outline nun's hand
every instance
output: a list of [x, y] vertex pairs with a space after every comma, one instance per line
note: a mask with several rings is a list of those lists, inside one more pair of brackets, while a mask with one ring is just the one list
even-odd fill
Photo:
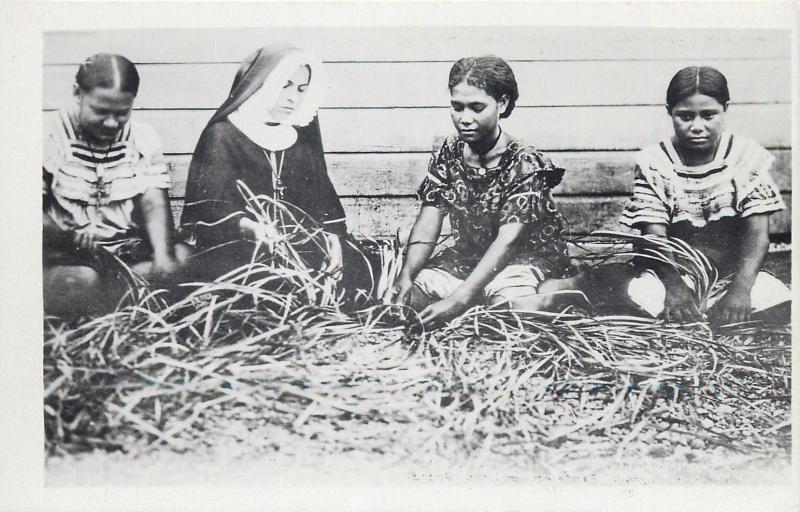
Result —
[[271, 253], [273, 251], [274, 245], [280, 237], [279, 233], [273, 225], [264, 223], [257, 222], [248, 218], [242, 218], [239, 224], [241, 232], [244, 238], [248, 239], [261, 245]]
[[177, 259], [173, 255], [167, 254], [161, 254], [159, 255], [154, 255], [152, 270], [155, 277], [162, 281], [166, 281], [179, 270], [181, 266]]

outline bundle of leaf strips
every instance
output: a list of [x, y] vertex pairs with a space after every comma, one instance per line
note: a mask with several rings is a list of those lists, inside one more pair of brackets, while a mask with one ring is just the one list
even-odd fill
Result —
[[[358, 451], [383, 458], [483, 462], [499, 457], [506, 463], [547, 468], [570, 461], [579, 464], [600, 455], [620, 455], [641, 438], [653, 443], [678, 424], [687, 436], [751, 453], [784, 453], [788, 448], [791, 376], [788, 327], [747, 323], [714, 335], [707, 325], [681, 326], [635, 317], [588, 317], [572, 314], [525, 313], [477, 306], [438, 329], [419, 332], [385, 322], [387, 309], [379, 305], [351, 313], [343, 312], [332, 281], [309, 267], [291, 247], [299, 240], [310, 240], [319, 235], [288, 206], [246, 192], [250, 214], [280, 235], [267, 255], [210, 283], [197, 283], [184, 299], [155, 311], [146, 300], [70, 329], [53, 320], [46, 323], [45, 358], [45, 422], [50, 453], [98, 448], [138, 451], [168, 447], [177, 451], [204, 449], [228, 437], [259, 450], [321, 454]], [[717, 280], [702, 257], [679, 243], [638, 239], [647, 256], [676, 262], [697, 279], [696, 293], [707, 294]], [[376, 292], [387, 289], [399, 271], [402, 249], [396, 241], [379, 247], [382, 262]], [[740, 411], [756, 433], [742, 441], [737, 421], [708, 419], [720, 404]], [[630, 244], [631, 234], [605, 233]], [[778, 404], [772, 412], [763, 412], [763, 403]]]

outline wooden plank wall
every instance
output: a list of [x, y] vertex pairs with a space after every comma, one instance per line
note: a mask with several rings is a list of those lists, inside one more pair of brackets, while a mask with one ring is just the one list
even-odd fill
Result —
[[[601, 228], [621, 228], [617, 220], [632, 186], [632, 161], [635, 150], [670, 133], [671, 125], [662, 105], [666, 86], [673, 73], [685, 65], [710, 64], [727, 74], [733, 98], [728, 120], [731, 131], [756, 139], [778, 157], [774, 173], [788, 203], [791, 199], [791, 140], [790, 33], [785, 31], [538, 27], [343, 28], [151, 30], [48, 33], [45, 37], [43, 109], [50, 110], [71, 101], [71, 85], [78, 63], [91, 54], [102, 51], [121, 53], [137, 63], [142, 79], [134, 117], [152, 124], [162, 137], [166, 154], [172, 162], [174, 209], [180, 211], [188, 165], [199, 134], [216, 107], [225, 99], [238, 63], [255, 48], [277, 41], [289, 41], [324, 60], [332, 84], [319, 118], [331, 177], [344, 202], [351, 230], [379, 237], [410, 227], [418, 207], [413, 194], [423, 176], [434, 137], [451, 132], [446, 83], [451, 62], [462, 56], [495, 53], [511, 62], [521, 89], [518, 107], [504, 125], [506, 131], [529, 140], [569, 172], [556, 190], [557, 200], [575, 235]], [[770, 231], [775, 235], [790, 233], [790, 212], [783, 212], [772, 216]]]

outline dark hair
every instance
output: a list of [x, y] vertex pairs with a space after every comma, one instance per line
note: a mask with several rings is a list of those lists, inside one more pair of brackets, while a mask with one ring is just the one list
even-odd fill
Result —
[[457, 85], [463, 82], [483, 90], [497, 101], [501, 100], [504, 95], [508, 96], [509, 103], [504, 112], [500, 114], [501, 119], [509, 117], [514, 108], [519, 95], [517, 82], [510, 66], [502, 59], [493, 55], [461, 58], [454, 63], [449, 73], [448, 88], [452, 90]]
[[75, 78], [76, 85], [84, 92], [89, 92], [95, 88], [117, 88], [122, 92], [131, 93], [135, 96], [138, 92], [140, 78], [135, 66], [131, 61], [121, 55], [102, 53], [87, 58], [80, 66]]
[[715, 68], [707, 66], [690, 66], [682, 69], [675, 74], [671, 80], [667, 89], [666, 98], [667, 109], [671, 112], [676, 104], [695, 94], [702, 94], [714, 98], [723, 106], [727, 104], [730, 98], [726, 77]]

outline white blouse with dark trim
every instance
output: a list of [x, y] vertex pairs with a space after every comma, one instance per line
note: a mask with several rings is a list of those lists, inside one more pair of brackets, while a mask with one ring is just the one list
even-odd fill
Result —
[[130, 121], [124, 126], [116, 140], [103, 150], [91, 147], [77, 135], [66, 111], [61, 110], [45, 114], [43, 146], [43, 194], [48, 214], [61, 228], [93, 234], [100, 242], [130, 236], [138, 227], [132, 217], [135, 197], [152, 188], [168, 189], [171, 183], [169, 172], [162, 153], [160, 140], [151, 126]]
[[775, 157], [755, 141], [723, 132], [714, 160], [707, 164], [696, 166], [683, 165], [671, 141], [667, 140], [641, 150], [637, 157], [633, 195], [622, 214], [621, 223], [631, 227], [644, 223], [663, 224], [667, 225], [686, 221], [697, 227], [702, 227], [710, 222], [729, 217], [743, 218], [758, 213], [770, 213], [787, 208], [769, 172]]

